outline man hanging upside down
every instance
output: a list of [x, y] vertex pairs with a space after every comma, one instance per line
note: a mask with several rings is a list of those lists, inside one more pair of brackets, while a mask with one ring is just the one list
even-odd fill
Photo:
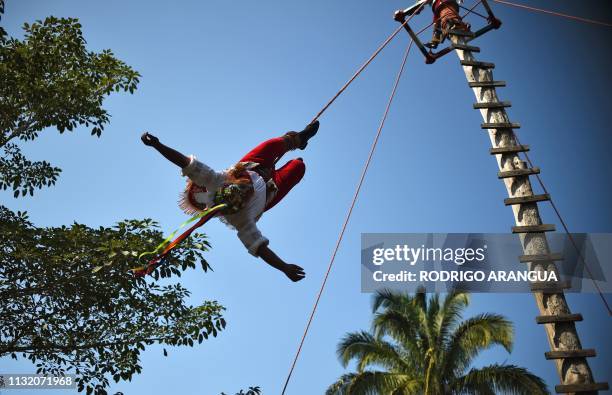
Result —
[[228, 204], [220, 220], [235, 229], [240, 240], [251, 254], [261, 258], [271, 266], [281, 271], [290, 279], [295, 282], [305, 278], [305, 272], [300, 266], [286, 263], [268, 247], [269, 242], [257, 228], [256, 223], [263, 213], [278, 204], [302, 178], [305, 172], [305, 166], [302, 158], [292, 159], [277, 170], [274, 163], [288, 151], [298, 149], [304, 150], [309, 140], [318, 132], [319, 124], [317, 120], [300, 132], [289, 132], [282, 136], [265, 141], [257, 146], [232, 167], [222, 172], [217, 172], [198, 160], [193, 156], [188, 157], [160, 142], [158, 138], [146, 132], [140, 137], [144, 144], [153, 147], [167, 159], [182, 169], [182, 174], [189, 179], [181, 200], [181, 208], [189, 215], [220, 204]]

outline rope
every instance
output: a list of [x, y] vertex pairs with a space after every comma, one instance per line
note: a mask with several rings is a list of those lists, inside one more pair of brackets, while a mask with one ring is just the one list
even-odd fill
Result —
[[[316, 312], [319, 303], [340, 246], [362, 186], [364, 180], [387, 117], [409, 54], [413, 41], [411, 40], [405, 54], [382, 119], [363, 169], [353, 198], [334, 249], [331, 256], [329, 264], [320, 289], [318, 293], [302, 337], [292, 363], [281, 394], [284, 395], [302, 350], [303, 346]], [[315, 122], [364, 70], [413, 17], [421, 11], [425, 4], [423, 3], [420, 8], [402, 23], [374, 52], [359, 68], [353, 75], [316, 115], [311, 122]], [[433, 25], [433, 21], [416, 33], [418, 35]], [[464, 17], [473, 11], [476, 6], [482, 2], [479, 0], [464, 16]]]
[[[488, 17], [484, 15], [472, 10], [476, 7], [475, 6], [470, 9], [461, 5], [459, 5], [460, 8], [468, 11], [468, 13], [461, 18], [464, 18], [467, 14], [472, 13], [484, 19], [488, 20]], [[475, 5], [477, 5], [481, 2], [479, 2]]]
[[[612, 315], [612, 311], [601, 289], [595, 280], [593, 275], [589, 268], [565, 222], [551, 196], [550, 202], [553, 209], [570, 241], [574, 247], [580, 259], [584, 265], [586, 270], [602, 301], [607, 310], [609, 315]], [[532, 7], [511, 3], [504, 0], [492, 0], [499, 3], [500, 3], [547, 13], [579, 20], [586, 22], [599, 24], [607, 26], [612, 26], [612, 24], [608, 24], [603, 22], [594, 21], [583, 18], [557, 13], [550, 11], [538, 9]], [[550, 195], [539, 174], [535, 174], [536, 178], [544, 193]], [[470, 8], [466, 14], [461, 17], [463, 18], [471, 13], [477, 14], [473, 9], [482, 2], [479, 0], [475, 5]], [[524, 152], [526, 159], [531, 167], [533, 168], [534, 166], [528, 154]], [[515, 137], [519, 145], [521, 144], [519, 139], [515, 132]], [[427, 26], [417, 33], [418, 35], [430, 26]]]
[[401, 30], [408, 21], [408, 19], [388, 37], [375, 51], [365, 63], [360, 66], [360, 67], [346, 83], [342, 87], [327, 103], [316, 115], [312, 120], [311, 123], [315, 122], [331, 105], [351, 84], [367, 67], [378, 55], [388, 44]]
[[[392, 34], [388, 36], [385, 40], [373, 53], [358, 69], [352, 76], [340, 89], [323, 107], [315, 116], [309, 123], [313, 123], [319, 119], [322, 115], [335, 101], [352, 83], [369, 65], [380, 53], [397, 35], [416, 13], [415, 13], [401, 24]], [[281, 158], [279, 157], [275, 159], [274, 164], [276, 164]], [[421, 5], [421, 10], [424, 5], [425, 4]]]
[[[565, 232], [576, 251], [597, 291], [609, 315], [612, 315], [612, 311], [601, 289], [595, 280], [593, 275], [589, 268], [565, 222], [551, 196], [550, 201], [551, 205], [555, 213], [563, 227]], [[554, 15], [570, 18], [585, 22], [608, 26], [612, 26], [612, 24], [587, 19], [540, 9], [523, 5], [516, 4], [503, 0], [492, 0], [499, 3], [500, 3]], [[535, 174], [536, 178], [544, 193], [550, 195], [539, 174]], [[479, 0], [462, 18], [471, 13], [477, 14], [473, 9], [482, 2]], [[531, 168], [535, 167], [534, 166], [527, 152], [523, 152]], [[519, 139], [515, 132], [517, 144], [521, 144]], [[426, 29], [428, 26], [419, 32], [419, 33]]]
[[344, 235], [356, 203], [374, 153], [382, 132], [386, 120], [393, 100], [395, 95], [408, 58], [413, 42], [412, 39], [405, 52], [399, 71], [397, 75], [385, 110], [364, 166], [352, 200], [339, 235], [334, 249], [325, 275], [303, 334], [282, 391], [282, 395], [284, 395], [298, 359], [300, 355], [303, 345], [311, 325], [320, 300], [326, 284]]
[[[288, 385], [293, 373], [317, 309], [326, 285], [346, 230], [351, 217], [368, 170], [385, 123], [407, 61], [413, 43], [412, 39], [404, 55], [400, 69], [398, 73], [384, 113], [367, 158], [346, 216], [321, 285], [301, 339], [283, 387], [281, 395], [285, 395]], [[352, 76], [328, 102], [323, 107], [315, 116], [310, 123], [312, 123], [319, 119], [322, 115], [335, 101], [370, 64], [389, 43], [417, 13], [423, 9], [424, 2], [420, 9], [414, 13], [397, 28], [373, 53], [358, 69]], [[479, 0], [471, 7], [463, 17], [471, 13], [475, 13], [474, 10], [483, 0]], [[433, 21], [416, 33], [418, 35], [433, 25]]]
[[571, 15], [561, 13], [549, 10], [542, 9], [521, 4], [518, 4], [503, 0], [492, 0], [498, 3], [511, 6], [518, 8], [526, 9], [531, 11], [543, 13], [551, 15], [579, 21], [592, 24], [610, 27], [612, 27], [612, 23], [609, 23], [590, 19]]
[[474, 11], [475, 8], [482, 3], [482, 0], [478, 0], [470, 9], [463, 7], [462, 8], [467, 10], [467, 12], [462, 16], [461, 17], [462, 19], [469, 15], [471, 13], [484, 17], [486, 19], [488, 19], [488, 17], [486, 17]]
[[407, 19], [382, 43], [370, 57], [353, 75], [342, 87], [327, 103], [316, 115], [312, 120], [311, 123], [315, 122], [348, 87], [365, 69], [388, 44], [401, 30], [407, 23], [423, 9], [425, 3], [424, 3]]
[[[311, 121], [312, 123], [319, 119], [322, 115], [335, 101], [370, 64], [389, 43], [413, 17], [421, 11], [425, 4], [423, 3], [420, 8], [416, 11], [395, 30], [374, 52], [358, 69], [352, 76], [315, 116]], [[465, 18], [468, 14], [473, 13], [477, 14], [474, 10], [481, 2], [483, 0], [479, 0], [472, 6], [462, 18]], [[434, 24], [432, 22], [415, 34], [418, 35]]]
[[[609, 315], [612, 315], [612, 311], [601, 289], [595, 280], [593, 275], [588, 266], [583, 256], [567, 226], [551, 196], [548, 190], [541, 179], [540, 175], [536, 174], [536, 178], [544, 193], [550, 196], [549, 200], [554, 211], [569, 238], [585, 268], [602, 301], [607, 310]], [[527, 152], [523, 152], [524, 156], [532, 169], [534, 166]], [[521, 145], [521, 144], [519, 139], [515, 132], [515, 137], [517, 144]]]

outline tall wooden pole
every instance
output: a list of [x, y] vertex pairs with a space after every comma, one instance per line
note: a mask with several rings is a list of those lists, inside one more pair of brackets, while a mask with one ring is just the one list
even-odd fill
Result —
[[[519, 145], [513, 130], [520, 126], [511, 122], [505, 109], [510, 103], [499, 101], [495, 87], [505, 86], [505, 82], [493, 80], [493, 64], [477, 61], [472, 53], [479, 52], [478, 48], [466, 44], [466, 35], [457, 32], [450, 37], [468, 81], [476, 97], [474, 108], [479, 109], [484, 121], [482, 128], [487, 130], [492, 145], [491, 154], [495, 155], [499, 170], [498, 177], [503, 180], [508, 196], [504, 203], [511, 205], [516, 225], [512, 231], [519, 234], [524, 253], [520, 260], [527, 264], [531, 270], [558, 272], [555, 261], [561, 259], [558, 254], [551, 253], [545, 232], [554, 230], [554, 226], [543, 224], [538, 208], [538, 202], [550, 199], [548, 195], [535, 195], [528, 175], [540, 173], [538, 168], [529, 169], [528, 164], [519, 158], [519, 153], [527, 151], [529, 147]], [[566, 300], [563, 290], [568, 285], [563, 283], [551, 284], [532, 283], [532, 289], [540, 315], [536, 318], [537, 322], [544, 325], [551, 351], [545, 354], [546, 358], [554, 360], [561, 382], [555, 389], [559, 393], [596, 394], [598, 390], [608, 389], [607, 383], [596, 383], [586, 357], [595, 356], [595, 350], [583, 349], [574, 321], [582, 320], [581, 314], [572, 314]]]

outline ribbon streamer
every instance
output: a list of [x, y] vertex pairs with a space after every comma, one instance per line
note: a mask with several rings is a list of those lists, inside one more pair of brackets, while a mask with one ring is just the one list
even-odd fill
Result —
[[[191, 218], [184, 222], [161, 243], [152, 251], [143, 253], [139, 255], [139, 259], [144, 256], [157, 254], [154, 258], [149, 261], [147, 265], [131, 269], [131, 270], [136, 277], [142, 277], [152, 272], [157, 267], [162, 264], [168, 253], [189, 236], [196, 229], [203, 225], [216, 215], [228, 205], [225, 204], [221, 204], [205, 210], [195, 215]], [[196, 223], [179, 236], [173, 241], [171, 241], [178, 231], [195, 220], [199, 221]], [[158, 254], [158, 253], [163, 248], [162, 252]]]

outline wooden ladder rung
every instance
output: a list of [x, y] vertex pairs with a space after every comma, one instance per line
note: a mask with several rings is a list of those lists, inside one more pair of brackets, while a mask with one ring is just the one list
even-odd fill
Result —
[[549, 360], [554, 359], [579, 358], [595, 357], [597, 352], [593, 349], [578, 349], [576, 350], [571, 350], [553, 351], [545, 352], [545, 358]]
[[469, 82], [469, 87], [472, 88], [478, 88], [476, 87], [485, 88], [506, 87], [506, 82], [504, 81], [475, 81], [473, 82]]
[[540, 169], [537, 167], [532, 167], [534, 168], [521, 169], [517, 169], [505, 171], [502, 171], [498, 172], [498, 178], [502, 179], [505, 178], [524, 176], [526, 176], [540, 173]]
[[512, 226], [512, 233], [538, 233], [551, 231], [555, 231], [555, 225], [551, 224], [543, 224], [541, 225], [516, 226]]
[[534, 255], [523, 255], [519, 256], [519, 260], [521, 263], [536, 262], [547, 262], [562, 261], [563, 257], [562, 254], [538, 254]]
[[547, 324], [554, 323], [571, 322], [582, 321], [583, 319], [582, 314], [560, 314], [558, 315], [545, 315], [537, 316], [536, 319], [537, 324]]
[[511, 146], [493, 148], [490, 148], [490, 154], [492, 155], [503, 154], [511, 153], [526, 152], [530, 150], [530, 149], [529, 145], [515, 145]]
[[475, 52], [480, 52], [480, 48], [475, 46], [468, 45], [466, 44], [455, 43], [451, 45], [452, 48], [456, 50], [461, 50]]
[[449, 30], [448, 33], [449, 35], [453, 35], [467, 37], [474, 37], [475, 35], [473, 32], [465, 30]]
[[550, 194], [541, 194], [539, 195], [534, 195], [508, 198], [504, 199], [504, 204], [508, 206], [508, 205], [512, 205], [530, 203], [545, 201], [550, 201]]
[[550, 282], [533, 282], [530, 287], [532, 292], [553, 293], [562, 293], [566, 289], [571, 289], [571, 282], [564, 280], [566, 281]]
[[500, 102], [488, 102], [474, 103], [473, 106], [474, 109], [495, 109], [511, 107], [511, 102], [507, 101], [502, 101]]
[[461, 60], [461, 62], [460, 62], [462, 66], [467, 66], [485, 69], [491, 69], [495, 68], [495, 64], [489, 62], [485, 62], [468, 60]]
[[556, 385], [555, 388], [556, 393], [577, 393], [586, 392], [601, 391], [605, 391], [609, 390], [609, 386], [607, 382], [603, 382], [601, 383], [583, 383], [563, 385]]
[[515, 122], [509, 122], [511, 123], [504, 122], [500, 122], [498, 123], [482, 123], [481, 126], [482, 129], [518, 129], [520, 128], [520, 124]]

